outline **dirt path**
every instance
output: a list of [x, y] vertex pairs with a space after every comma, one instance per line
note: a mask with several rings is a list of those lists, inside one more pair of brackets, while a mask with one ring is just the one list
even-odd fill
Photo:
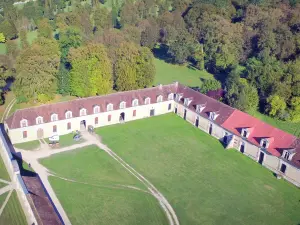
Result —
[[[23, 158], [25, 162], [30, 163], [32, 167], [39, 175], [43, 183], [51, 198], [62, 218], [65, 224], [71, 224], [71, 223], [56, 195], [48, 180], [48, 176], [53, 174], [49, 171], [39, 163], [39, 159], [51, 156], [51, 155], [63, 152], [70, 151], [87, 146], [91, 145], [95, 145], [106, 152], [121, 165], [130, 173], [145, 185], [149, 191], [146, 193], [151, 193], [158, 201], [165, 214], [166, 215], [170, 225], [178, 225], [180, 224], [176, 214], [174, 210], [168, 201], [164, 196], [153, 184], [137, 171], [133, 168], [114, 152], [100, 141], [101, 140], [99, 136], [89, 134], [88, 132], [82, 132], [83, 137], [86, 141], [85, 142], [60, 149], [52, 150], [48, 148], [37, 151], [28, 151], [15, 148], [16, 152], [21, 152]], [[72, 181], [71, 179], [67, 179], [68, 181]], [[128, 186], [125, 187], [129, 188]]]

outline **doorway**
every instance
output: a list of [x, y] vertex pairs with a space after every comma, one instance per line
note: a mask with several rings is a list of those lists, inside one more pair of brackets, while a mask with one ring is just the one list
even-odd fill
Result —
[[282, 173], [285, 173], [286, 169], [286, 165], [284, 164], [282, 164], [280, 170]]
[[264, 155], [266, 155], [262, 152], [260, 152], [258, 163], [261, 164], [263, 164], [264, 159]]
[[152, 109], [150, 111], [150, 116], [154, 116], [155, 115], [155, 111], [156, 110]]
[[119, 120], [119, 122], [124, 122], [125, 120], [125, 113], [123, 111], [120, 115]]
[[240, 146], [240, 152], [243, 153], [245, 152], [245, 143], [242, 143]]
[[175, 114], [177, 114], [177, 107], [175, 107], [175, 111], [174, 109]]
[[39, 139], [43, 139], [44, 137], [44, 133], [42, 128], [39, 128], [37, 131], [37, 138]]
[[197, 117], [195, 122], [195, 126], [198, 127], [199, 125], [199, 117]]
[[184, 109], [184, 120], [186, 120], [186, 117], [187, 111], [188, 110]]
[[225, 133], [224, 138], [223, 136], [223, 141], [226, 145], [228, 140], [228, 135], [227, 137], [228, 133]]
[[210, 124], [209, 129], [209, 134], [212, 135], [212, 132], [213, 128], [212, 124]]
[[80, 123], [80, 130], [85, 130], [86, 128], [86, 120], [82, 120]]

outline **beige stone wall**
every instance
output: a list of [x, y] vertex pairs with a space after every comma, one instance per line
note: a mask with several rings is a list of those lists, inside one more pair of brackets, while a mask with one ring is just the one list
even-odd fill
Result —
[[285, 179], [299, 187], [300, 187], [300, 170], [297, 168], [285, 162], [284, 163], [281, 159], [281, 162], [280, 162], [278, 170], [280, 170], [281, 164], [282, 163], [283, 163], [287, 166], [285, 174], [283, 176]]
[[[119, 123], [120, 114], [124, 112], [125, 114], [125, 121], [130, 121], [150, 117], [150, 110], [153, 109], [155, 110], [155, 115], [159, 115], [174, 111], [174, 101], [166, 101], [164, 102], [127, 108], [123, 109], [113, 110], [113, 111], [84, 116], [61, 120], [22, 128], [9, 130], [8, 131], [9, 136], [13, 144], [31, 141], [38, 139], [38, 130], [42, 128], [45, 139], [54, 135], [53, 130], [53, 126], [56, 125], [57, 127], [57, 134], [64, 135], [76, 130], [80, 130], [81, 121], [85, 120], [87, 128], [90, 124], [95, 127], [100, 127]], [[27, 138], [23, 139], [23, 131], [27, 131]], [[71, 129], [69, 130], [67, 129], [67, 125], [70, 121], [71, 125]], [[98, 117], [98, 125], [95, 124], [95, 117]], [[136, 117], [133, 116], [133, 110], [136, 110]], [[108, 121], [108, 116], [111, 115], [111, 121]], [[168, 108], [169, 104], [171, 104], [171, 108], [169, 111]]]

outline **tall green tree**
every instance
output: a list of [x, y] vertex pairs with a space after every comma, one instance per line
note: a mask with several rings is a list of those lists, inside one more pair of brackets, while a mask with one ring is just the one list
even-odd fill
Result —
[[16, 79], [14, 85], [14, 92], [19, 99], [38, 100], [44, 97], [51, 99], [54, 95], [57, 89], [57, 83], [56, 74], [57, 74], [60, 62], [60, 53], [58, 43], [54, 39], [50, 39], [42, 37], [36, 40], [31, 46], [30, 48], [24, 49], [21, 52], [17, 60], [16, 70], [17, 72]]
[[107, 55], [107, 50], [103, 45], [99, 44], [90, 44], [77, 48], [78, 49], [72, 48], [70, 50], [69, 57], [68, 57], [71, 64], [70, 81], [71, 93], [76, 96], [83, 97], [99, 95], [106, 94], [111, 92], [113, 83], [112, 80], [112, 66], [110, 61]]
[[287, 105], [284, 99], [277, 95], [273, 95], [268, 98], [267, 99], [268, 106], [267, 104], [266, 112], [271, 116], [275, 116], [274, 117], [278, 115], [281, 111], [285, 110]]
[[40, 20], [38, 24], [38, 37], [51, 38], [53, 38], [53, 30], [50, 24], [49, 23], [48, 19], [44, 18], [45, 19]]
[[16, 29], [15, 25], [11, 22], [7, 20], [4, 20], [0, 25], [0, 30], [4, 35], [7, 39], [14, 39], [18, 37], [17, 29]]
[[25, 29], [22, 29], [20, 32], [20, 38], [21, 46], [23, 49], [29, 47], [29, 43], [27, 39], [27, 33]]

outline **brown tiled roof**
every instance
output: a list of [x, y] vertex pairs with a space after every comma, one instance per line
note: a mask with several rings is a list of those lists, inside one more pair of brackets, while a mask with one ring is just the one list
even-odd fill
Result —
[[293, 147], [296, 151], [296, 153], [293, 157], [291, 161], [293, 165], [299, 168], [300, 168], [300, 139], [298, 139], [300, 138], [296, 139], [291, 147], [292, 149]]
[[221, 124], [228, 119], [230, 115], [234, 112], [234, 108], [231, 107], [225, 104], [207, 96], [196, 91], [183, 85], [179, 84], [178, 86], [177, 93], [182, 93], [183, 95], [180, 102], [183, 104], [184, 102], [184, 98], [191, 98], [192, 102], [190, 104], [188, 108], [193, 111], [196, 111], [197, 105], [205, 104], [206, 105], [202, 112], [201, 111], [200, 115], [206, 118], [210, 118], [209, 117], [210, 112], [215, 112], [219, 115], [214, 122], [218, 124]]
[[6, 122], [9, 128], [12, 129], [20, 128], [20, 121], [25, 118], [28, 122], [28, 126], [36, 125], [36, 117], [43, 116], [43, 122], [46, 123], [51, 121], [51, 115], [54, 113], [58, 114], [58, 119], [61, 120], [65, 119], [65, 112], [70, 110], [72, 113], [72, 117], [78, 117], [80, 109], [85, 108], [87, 111], [87, 115], [93, 114], [93, 107], [96, 105], [100, 106], [100, 112], [107, 112], [106, 108], [109, 103], [113, 104], [114, 109], [119, 109], [119, 105], [122, 101], [126, 101], [126, 107], [132, 107], [132, 100], [137, 99], [139, 100], [139, 105], [143, 105], [145, 98], [150, 97], [152, 103], [156, 102], [158, 96], [161, 95], [163, 96], [163, 101], [167, 100], [169, 93], [175, 93], [178, 85], [176, 83], [168, 85], [162, 85], [155, 87], [137, 90], [123, 92], [119, 92], [107, 95], [85, 98], [77, 99], [70, 101], [52, 104], [47, 104], [36, 107], [29, 108], [18, 110], [11, 116], [6, 120]]

